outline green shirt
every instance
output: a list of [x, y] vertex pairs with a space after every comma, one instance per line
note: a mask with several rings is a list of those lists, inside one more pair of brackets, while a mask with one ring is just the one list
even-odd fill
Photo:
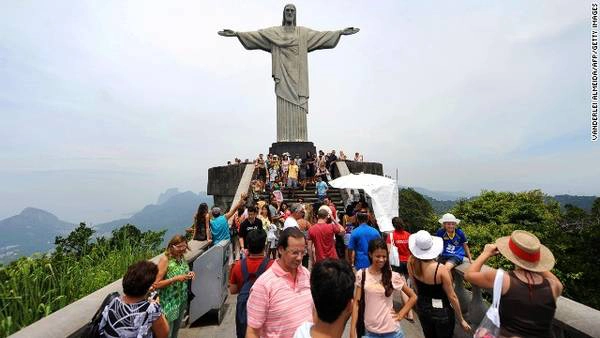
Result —
[[[174, 281], [175, 282], [160, 290], [160, 302], [164, 313], [168, 321], [171, 322], [178, 318], [185, 307], [187, 300], [187, 282]], [[189, 268], [187, 262], [181, 258], [181, 260], [169, 259], [168, 266], [164, 279], [168, 279], [179, 275], [189, 273]]]

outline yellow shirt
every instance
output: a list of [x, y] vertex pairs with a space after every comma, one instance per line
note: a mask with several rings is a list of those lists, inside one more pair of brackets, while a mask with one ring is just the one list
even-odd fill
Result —
[[294, 164], [290, 164], [289, 166], [288, 173], [288, 178], [297, 179], [298, 177], [298, 172], [299, 168], [298, 165]]

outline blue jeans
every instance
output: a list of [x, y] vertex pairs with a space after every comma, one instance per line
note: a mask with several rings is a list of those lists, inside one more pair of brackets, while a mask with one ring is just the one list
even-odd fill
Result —
[[404, 334], [401, 328], [400, 327], [397, 331], [385, 333], [377, 333], [369, 332], [368, 329], [363, 337], [364, 338], [404, 338]]

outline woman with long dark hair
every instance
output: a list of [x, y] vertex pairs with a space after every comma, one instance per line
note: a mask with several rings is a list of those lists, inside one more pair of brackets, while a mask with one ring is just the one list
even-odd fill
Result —
[[[398, 273], [392, 271], [389, 262], [389, 254], [388, 247], [384, 239], [376, 239], [369, 242], [368, 252], [370, 265], [368, 268], [359, 270], [356, 274], [356, 282], [355, 301], [352, 316], [350, 338], [356, 338], [359, 313], [359, 303], [364, 296], [364, 322], [365, 332], [363, 337], [393, 338], [401, 338], [405, 336], [399, 323], [407, 314], [417, 301], [417, 297], [413, 290], [407, 286], [405, 279]], [[393, 299], [392, 295], [394, 290], [401, 290], [410, 297], [397, 314], [393, 308]]]
[[[395, 217], [391, 220], [395, 231], [386, 236], [386, 243], [388, 243], [390, 250], [395, 250], [398, 252], [399, 264], [398, 266], [391, 265], [392, 270], [401, 274], [405, 279], [409, 279], [407, 264], [408, 264], [408, 260], [411, 254], [408, 245], [408, 240], [410, 236], [409, 232], [405, 230], [405, 224], [401, 217]], [[411, 321], [415, 319], [411, 309], [407, 315], [407, 320]], [[402, 294], [402, 298], [405, 303], [408, 298], [403, 292]]]
[[208, 205], [205, 203], [201, 203], [198, 208], [197, 212], [194, 217], [193, 222], [192, 228], [193, 232], [193, 239], [195, 240], [202, 241], [206, 240], [212, 243], [209, 220], [210, 220], [208, 209]]

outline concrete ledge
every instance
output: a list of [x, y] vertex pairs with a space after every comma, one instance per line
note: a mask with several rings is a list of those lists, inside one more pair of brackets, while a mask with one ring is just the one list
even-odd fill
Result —
[[356, 174], [363, 172], [365, 173], [383, 176], [383, 167], [382, 163], [372, 162], [358, 162], [346, 160], [345, 162], [348, 168], [351, 173]]
[[[59, 338], [73, 336], [86, 324], [90, 321], [92, 317], [106, 296], [110, 293], [115, 291], [122, 294], [122, 278], [76, 301], [18, 331], [9, 337], [22, 338], [40, 337], [53, 338]], [[189, 241], [191, 250], [184, 256], [187, 262], [191, 262], [201, 254], [208, 248], [208, 242], [204, 241], [193, 241]], [[157, 264], [162, 254], [150, 259]]]
[[234, 164], [226, 166], [213, 167], [208, 169], [208, 173], [207, 194], [210, 195], [234, 196], [238, 187], [238, 183], [242, 177], [246, 166], [253, 163], [243, 163], [241, 164]]

